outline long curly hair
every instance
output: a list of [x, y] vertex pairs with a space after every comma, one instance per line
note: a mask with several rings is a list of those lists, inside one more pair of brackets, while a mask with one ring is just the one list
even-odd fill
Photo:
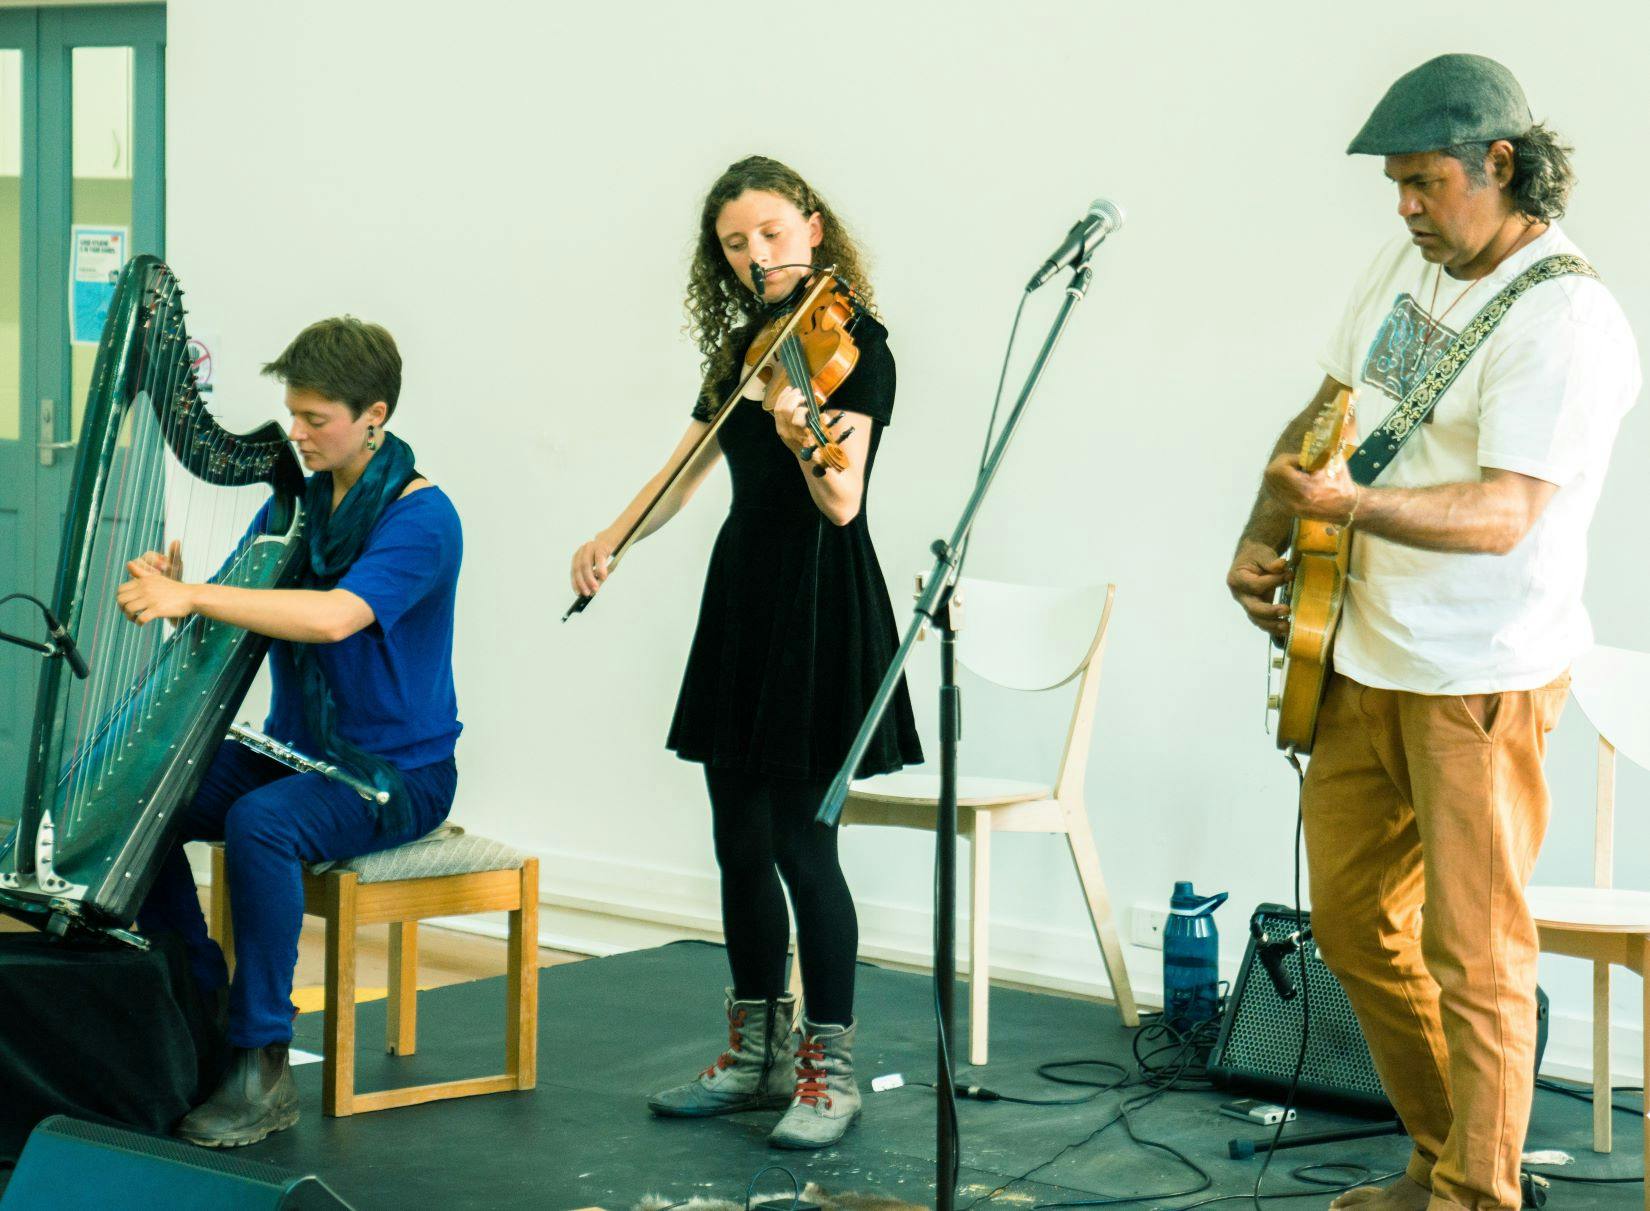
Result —
[[715, 228], [722, 208], [748, 190], [769, 192], [789, 200], [806, 217], [818, 212], [822, 227], [822, 241], [815, 251], [814, 264], [835, 267], [835, 276], [852, 286], [864, 307], [872, 309], [872, 291], [865, 269], [866, 257], [830, 206], [791, 167], [765, 156], [749, 156], [733, 163], [718, 177], [705, 197], [684, 305], [687, 316], [686, 329], [701, 353], [702, 398], [713, 407], [721, 401], [711, 396], [717, 384], [729, 376], [742, 352], [735, 336], [760, 312], [760, 302], [735, 275], [724, 254]]

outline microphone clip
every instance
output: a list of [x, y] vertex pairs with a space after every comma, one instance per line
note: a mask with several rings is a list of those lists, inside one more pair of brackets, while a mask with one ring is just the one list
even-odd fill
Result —
[[1283, 961], [1296, 954], [1304, 943], [1312, 938], [1311, 926], [1305, 926], [1279, 939], [1274, 939], [1266, 932], [1258, 915], [1250, 920], [1250, 932], [1256, 944], [1256, 954], [1281, 1000], [1290, 1001], [1299, 993]]
[[44, 642], [0, 631], [0, 640], [38, 653], [47, 659], [63, 658], [77, 678], [84, 680], [89, 676], [89, 669], [70, 632], [56, 617], [45, 603], [29, 594], [19, 592], [0, 598], [0, 604], [15, 600], [25, 600], [35, 606], [42, 616], [49, 638]]

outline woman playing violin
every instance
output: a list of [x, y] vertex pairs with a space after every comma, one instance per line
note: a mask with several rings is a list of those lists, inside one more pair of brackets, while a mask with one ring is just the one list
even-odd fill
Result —
[[[732, 479], [732, 505], [712, 550], [698, 623], [667, 745], [682, 757], [705, 765], [732, 987], [726, 994], [729, 1048], [697, 1078], [650, 1097], [651, 1110], [667, 1117], [700, 1117], [757, 1108], [788, 1108], [769, 1140], [778, 1147], [819, 1148], [838, 1141], [861, 1109], [852, 1069], [854, 970], [858, 939], [854, 906], [838, 860], [836, 831], [813, 820], [898, 646], [891, 606], [866, 522], [868, 489], [882, 431], [892, 417], [896, 373], [884, 326], [862, 309], [849, 326], [858, 362], [830, 397], [819, 424], [847, 457], [845, 467], [826, 471], [806, 396], [781, 373], [752, 385], [640, 531], [644, 535], [665, 524], [724, 456]], [[800, 301], [813, 279], [813, 267], [829, 268], [870, 303], [859, 250], [828, 205], [791, 168], [761, 156], [731, 164], [706, 196], [686, 296], [691, 330], [703, 355], [703, 381], [689, 427], [670, 460], [609, 527], [576, 549], [571, 584], [583, 596], [598, 592], [615, 549], [699, 443], [744, 377], [744, 356], [764, 325]], [[865, 777], [922, 761], [909, 699], [902, 685], [857, 773]], [[784, 994], [788, 937], [786, 890], [796, 911], [805, 1010], [794, 1032], [795, 999]]]

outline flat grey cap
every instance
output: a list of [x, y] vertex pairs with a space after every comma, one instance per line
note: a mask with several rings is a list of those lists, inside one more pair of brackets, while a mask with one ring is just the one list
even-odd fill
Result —
[[1535, 125], [1525, 94], [1513, 74], [1498, 62], [1479, 55], [1454, 53], [1437, 56], [1399, 78], [1388, 90], [1347, 149], [1348, 154], [1397, 155], [1434, 151], [1460, 144], [1519, 138]]

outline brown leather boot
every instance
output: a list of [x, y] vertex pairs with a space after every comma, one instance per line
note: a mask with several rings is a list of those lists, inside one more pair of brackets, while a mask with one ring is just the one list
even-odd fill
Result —
[[197, 1145], [220, 1148], [237, 1147], [258, 1142], [274, 1132], [294, 1126], [299, 1116], [298, 1098], [288, 1056], [289, 1044], [282, 1041], [257, 1048], [235, 1048], [225, 1077], [215, 1092], [177, 1124], [174, 1134]]

